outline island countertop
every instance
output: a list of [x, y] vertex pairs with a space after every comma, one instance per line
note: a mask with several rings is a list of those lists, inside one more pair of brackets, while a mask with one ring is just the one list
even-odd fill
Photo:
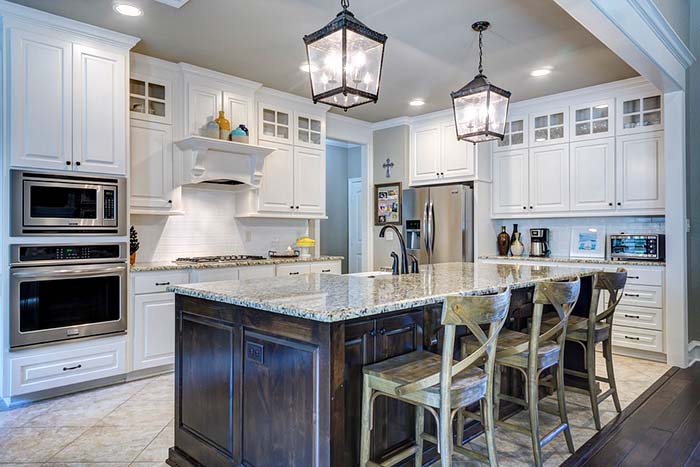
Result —
[[476, 295], [490, 292], [499, 287], [508, 286], [515, 288], [529, 287], [537, 282], [573, 276], [590, 276], [599, 271], [590, 268], [562, 267], [543, 265], [539, 266], [474, 263], [444, 263], [423, 267], [420, 273], [396, 276], [388, 275], [369, 277], [327, 274], [312, 274], [289, 277], [213, 282], [172, 286], [167, 289], [178, 294], [323, 322], [337, 322], [443, 302], [445, 296], [452, 294]]

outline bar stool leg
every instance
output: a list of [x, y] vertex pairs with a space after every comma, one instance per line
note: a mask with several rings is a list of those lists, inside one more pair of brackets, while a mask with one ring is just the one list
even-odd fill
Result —
[[568, 415], [565, 398], [564, 371], [563, 365], [559, 364], [554, 375], [556, 380], [557, 396], [558, 405], [560, 416], [560, 420], [562, 424], [566, 424], [567, 427], [564, 431], [566, 441], [569, 452], [573, 454], [575, 450], [572, 436], [568, 420]]
[[484, 427], [485, 438], [489, 461], [490, 466], [498, 466], [496, 449], [495, 448], [494, 431], [495, 427], [494, 418], [494, 414], [493, 393], [487, 392], [486, 397], [481, 402], [482, 423]]
[[538, 387], [538, 372], [536, 368], [531, 371], [528, 371], [527, 380], [528, 378], [528, 386], [527, 390], [528, 398], [528, 404], [532, 442], [535, 465], [541, 467], [542, 465], [540, 438], [539, 432], [538, 403], [539, 394]]
[[610, 387], [614, 390], [612, 395], [615, 407], [618, 413], [622, 411], [617, 388], [614, 373], [612, 353], [612, 347], [610, 338], [609, 338], [603, 342], [603, 353], [606, 363], [607, 375]]
[[501, 378], [502, 374], [500, 365], [494, 365], [494, 374], [493, 376], [494, 380], [493, 401], [493, 414], [495, 420], [498, 421], [500, 414], [500, 396]]
[[596, 430], [600, 430], [601, 426], [597, 394], [596, 369], [595, 349], [594, 345], [586, 344], [585, 349], [587, 364], [587, 372], [590, 398], [594, 422]]
[[453, 436], [452, 431], [451, 408], [448, 406], [440, 408], [439, 423], [439, 440], [440, 463], [441, 467], [451, 467], [452, 443]]
[[423, 453], [423, 440], [422, 436], [424, 431], [424, 416], [425, 412], [424, 408], [420, 406], [416, 406], [415, 409], [416, 412], [415, 417], [415, 443], [417, 448], [415, 456], [415, 467], [422, 467], [423, 459], [422, 461]]
[[369, 385], [367, 376], [363, 376], [363, 383], [362, 409], [361, 416], [361, 440], [360, 463], [360, 467], [366, 467], [366, 466], [370, 459], [370, 447], [372, 423], [371, 416], [371, 408], [372, 390]]
[[455, 437], [454, 441], [455, 445], [459, 445], [459, 446], [463, 445], [463, 439], [464, 423], [465, 419], [464, 414], [464, 409], [459, 409], [457, 413], [457, 424], [455, 432]]

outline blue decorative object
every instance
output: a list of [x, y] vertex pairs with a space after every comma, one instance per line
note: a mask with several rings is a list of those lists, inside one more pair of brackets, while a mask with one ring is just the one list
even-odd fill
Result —
[[230, 136], [231, 141], [234, 141], [244, 143], [248, 143], [249, 139], [248, 131], [245, 125], [241, 124], [238, 127], [231, 131]]

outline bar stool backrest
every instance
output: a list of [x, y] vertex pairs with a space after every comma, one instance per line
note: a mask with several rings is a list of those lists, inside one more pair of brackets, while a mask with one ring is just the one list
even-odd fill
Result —
[[[617, 306], [623, 297], [623, 293], [627, 279], [627, 271], [623, 268], [618, 268], [616, 272], [599, 272], [596, 276], [593, 289], [589, 319], [591, 323], [603, 321], [604, 320], [611, 324], [613, 319], [613, 315]], [[606, 309], [600, 313], [597, 312], [601, 291], [608, 291], [608, 299]]]

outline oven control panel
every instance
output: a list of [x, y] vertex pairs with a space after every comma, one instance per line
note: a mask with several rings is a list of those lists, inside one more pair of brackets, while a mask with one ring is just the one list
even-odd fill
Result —
[[121, 244], [92, 244], [90, 245], [18, 245], [12, 255], [13, 264], [37, 264], [49, 262], [51, 263], [74, 262], [97, 260], [119, 260], [125, 257], [125, 245]]

